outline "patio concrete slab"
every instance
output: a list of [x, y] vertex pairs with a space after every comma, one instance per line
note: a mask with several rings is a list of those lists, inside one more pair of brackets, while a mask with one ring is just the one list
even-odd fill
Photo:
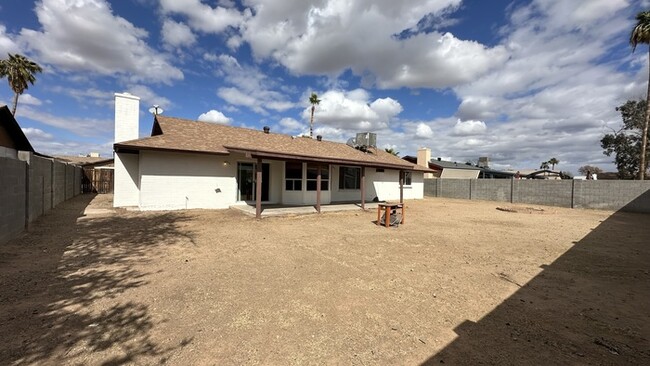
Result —
[[[293, 215], [298, 215], [313, 214], [317, 213], [315, 206], [288, 206], [266, 205], [262, 205], [262, 217]], [[360, 203], [343, 203], [341, 204], [330, 204], [321, 206], [321, 212], [330, 212], [347, 211], [360, 210], [361, 206]], [[235, 205], [230, 207], [231, 209], [235, 209], [245, 213], [245, 214], [255, 216], [256, 212], [255, 206], [245, 205]], [[365, 205], [366, 210], [374, 210], [378, 207], [376, 201]]]

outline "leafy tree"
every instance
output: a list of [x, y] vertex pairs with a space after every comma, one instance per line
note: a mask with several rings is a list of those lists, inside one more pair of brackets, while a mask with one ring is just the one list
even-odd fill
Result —
[[549, 163], [552, 167], [551, 170], [554, 170], [555, 166], [555, 165], [559, 164], [559, 160], [557, 158], [553, 157], [548, 161], [548, 165]]
[[28, 89], [29, 84], [33, 85], [36, 79], [34, 74], [42, 72], [42, 68], [34, 62], [19, 54], [8, 54], [8, 59], [0, 60], [0, 77], [7, 77], [8, 83], [14, 94], [12, 113], [15, 115], [19, 96], [23, 94], [24, 91]]
[[399, 152], [397, 151], [393, 148], [385, 148], [385, 151], [395, 156], [399, 156]]
[[321, 100], [318, 97], [316, 93], [311, 93], [309, 100], [309, 101], [311, 105], [311, 109], [310, 130], [310, 137], [313, 137], [313, 122], [315, 110], [315, 106], [319, 104]]
[[[639, 43], [648, 44], [650, 45], [650, 11], [644, 11], [637, 14], [636, 18], [637, 22], [630, 35], [630, 42], [633, 51], [633, 53]], [[648, 128], [650, 116], [650, 74], [646, 98], [646, 112], [644, 118], [642, 137], [640, 152], [640, 162], [639, 166], [644, 169], [639, 169], [638, 176], [640, 180], [644, 180], [647, 164], [647, 160], [646, 151], [648, 135]], [[649, 48], [649, 60], [650, 58], [650, 46]]]
[[596, 166], [584, 165], [586, 166], [581, 166], [578, 170], [578, 172], [582, 175], [587, 175], [587, 172], [591, 172], [593, 174], [599, 174], [603, 172], [603, 170]]
[[545, 161], [540, 164], [540, 169], [549, 169], [549, 162], [547, 161]]
[[570, 172], [566, 171], [561, 171], [559, 174], [561, 179], [573, 179], [573, 175]]
[[646, 172], [648, 161], [646, 158], [644, 169], [640, 169], [640, 154], [642, 142], [643, 124], [644, 126], [647, 107], [647, 102], [644, 100], [630, 100], [615, 109], [621, 113], [623, 125], [620, 130], [605, 135], [601, 140], [601, 146], [604, 150], [606, 156], [615, 156], [614, 162], [617, 166], [618, 174], [620, 179], [634, 179], [635, 176], [639, 176], [639, 171]]

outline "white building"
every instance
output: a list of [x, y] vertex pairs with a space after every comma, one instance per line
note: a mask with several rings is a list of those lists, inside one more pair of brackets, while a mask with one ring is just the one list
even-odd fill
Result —
[[198, 208], [219, 209], [241, 204], [256, 205], [259, 218], [262, 204], [299, 205], [316, 205], [320, 211], [320, 205], [339, 202], [356, 202], [398, 200], [423, 198], [423, 174], [432, 170], [410, 163], [377, 148], [360, 149], [340, 143], [316, 139], [272, 133], [267, 129], [263, 131], [181, 119], [159, 115], [155, 116], [151, 137], [138, 138], [139, 98], [129, 94], [115, 94], [115, 172], [114, 207], [132, 206], [144, 210], [168, 210]]

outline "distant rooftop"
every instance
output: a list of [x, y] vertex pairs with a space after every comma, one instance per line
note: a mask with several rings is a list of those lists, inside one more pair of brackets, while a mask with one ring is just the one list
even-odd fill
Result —
[[89, 165], [101, 163], [105, 163], [112, 162], [114, 158], [110, 157], [84, 156], [76, 156], [56, 155], [55, 158], [61, 160], [78, 165]]
[[453, 162], [441, 160], [433, 159], [429, 161], [429, 165], [439, 169], [441, 168], [456, 169], [477, 170], [481, 170], [481, 168], [463, 163]]

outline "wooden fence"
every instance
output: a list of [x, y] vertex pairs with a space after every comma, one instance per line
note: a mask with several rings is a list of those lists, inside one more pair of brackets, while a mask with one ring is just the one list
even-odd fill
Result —
[[104, 194], [113, 192], [114, 173], [114, 169], [99, 167], [93, 168], [84, 168], [83, 170], [82, 187], [83, 193], [93, 193]]

